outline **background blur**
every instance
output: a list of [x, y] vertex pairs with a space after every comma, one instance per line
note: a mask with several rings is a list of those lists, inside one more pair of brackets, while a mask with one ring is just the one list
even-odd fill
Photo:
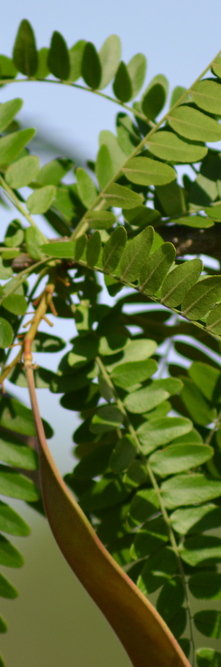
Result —
[[[189, 86], [221, 49], [220, 29], [221, 9], [220, 0], [193, 0], [187, 0], [182, 4], [174, 0], [159, 0], [155, 3], [145, 0], [105, 0], [82, 0], [78, 5], [68, 0], [62, 3], [58, 0], [39, 0], [35, 3], [25, 0], [6, 0], [1, 20], [1, 54], [10, 55], [19, 23], [24, 17], [30, 21], [35, 31], [38, 48], [49, 45], [52, 32], [56, 29], [62, 33], [70, 48], [78, 39], [93, 41], [99, 50], [106, 37], [113, 33], [118, 34], [122, 42], [122, 57], [126, 62], [138, 52], [144, 53], [149, 61], [145, 86], [156, 74], [162, 73], [168, 77], [171, 89], [177, 85]], [[25, 539], [13, 539], [13, 543], [22, 551], [26, 561], [23, 570], [12, 570], [11, 581], [19, 589], [19, 598], [15, 601], [3, 600], [2, 610], [9, 626], [9, 632], [2, 636], [2, 651], [7, 667], [51, 667], [55, 665], [66, 667], [129, 667], [130, 662], [105, 620], [79, 584], [74, 578], [52, 538], [45, 520], [17, 502], [12, 505], [19, 511], [32, 527], [32, 536]], [[47, 142], [47, 151], [41, 151], [42, 164], [55, 156], [68, 156], [84, 166], [87, 158], [94, 159], [97, 151], [97, 139], [99, 132], [104, 129], [114, 130], [114, 121], [118, 108], [112, 103], [85, 92], [57, 85], [30, 82], [1, 88], [1, 102], [20, 96], [26, 101], [18, 117], [23, 124], [37, 128], [39, 141]], [[71, 455], [72, 435], [77, 423], [73, 413], [61, 409], [56, 395], [49, 397], [47, 391], [39, 390], [39, 399], [42, 415], [53, 425], [56, 435], [50, 442], [50, 448], [62, 474], [74, 467]], [[75, 335], [74, 325], [65, 319], [60, 329], [55, 326], [54, 333], [63, 337], [67, 340]], [[36, 355], [36, 361], [51, 368], [56, 368], [60, 356]], [[1, 225], [6, 225], [13, 216], [11, 212], [5, 214], [1, 208]], [[28, 404], [27, 392], [22, 389], [22, 399]]]

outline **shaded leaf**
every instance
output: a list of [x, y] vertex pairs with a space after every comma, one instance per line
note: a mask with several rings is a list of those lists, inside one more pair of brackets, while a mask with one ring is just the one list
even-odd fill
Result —
[[184, 535], [189, 532], [190, 533], [202, 532], [211, 528], [215, 528], [220, 526], [221, 518], [221, 509], [211, 502], [206, 505], [177, 510], [170, 515], [170, 520], [173, 527], [179, 534]]
[[[99, 142], [100, 146], [104, 145], [107, 146], [109, 152], [111, 168], [111, 177], [115, 175], [121, 168], [121, 167], [125, 162], [125, 154], [122, 150], [119, 144], [116, 136], [111, 132], [107, 130], [102, 130], [99, 135]], [[110, 166], [108, 170], [110, 170]]]
[[191, 288], [187, 293], [182, 304], [182, 314], [187, 317], [191, 320], [195, 320], [200, 319], [206, 315], [212, 308], [221, 298], [221, 276], [217, 276], [213, 277], [209, 276], [209, 277], [204, 278]]
[[153, 489], [142, 489], [135, 494], [133, 498], [130, 506], [129, 515], [132, 520], [134, 524], [138, 525], [143, 523], [150, 517], [156, 514], [156, 512], [159, 508], [159, 499], [155, 490]]
[[17, 590], [16, 590], [4, 576], [0, 574], [0, 596], [5, 598], [14, 599], [18, 596]]
[[144, 230], [133, 239], [127, 242], [122, 255], [120, 262], [118, 273], [122, 281], [126, 281], [131, 282], [139, 278], [140, 272], [143, 265], [146, 261], [151, 250], [153, 242], [154, 235], [154, 231], [152, 227], [148, 227]]
[[170, 243], [163, 243], [153, 254], [149, 256], [148, 260], [145, 266], [142, 267], [140, 275], [140, 289], [143, 293], [148, 294], [153, 294], [157, 292], [161, 285], [172, 264], [175, 257], [176, 252], [174, 246]]
[[91, 423], [90, 430], [94, 433], [102, 433], [110, 431], [118, 428], [122, 423], [124, 419], [124, 416], [120, 410], [115, 405], [111, 404], [111, 405], [102, 406], [98, 408], [96, 413], [93, 417]]
[[13, 60], [16, 67], [20, 72], [24, 74], [28, 77], [33, 77], [36, 73], [38, 65], [38, 55], [36, 47], [35, 37], [34, 32], [30, 23], [28, 20], [25, 19], [21, 21], [16, 37], [13, 49]]
[[5, 502], [0, 501], [0, 531], [8, 533], [17, 536], [26, 536], [30, 534], [30, 529], [28, 525], [11, 507], [4, 503]]
[[177, 614], [184, 601], [184, 587], [180, 577], [175, 577], [164, 584], [158, 597], [156, 606], [157, 610], [161, 615], [167, 623]]
[[0, 465], [0, 493], [9, 497], [16, 498], [27, 501], [32, 502], [38, 500], [40, 497], [40, 492], [36, 485], [35, 485], [33, 481], [16, 472], [11, 470], [10, 471], [8, 467]]
[[138, 587], [143, 593], [147, 595], [155, 591], [167, 581], [171, 579], [176, 574], [177, 568], [177, 564], [176, 557], [173, 551], [168, 547], [162, 547], [158, 552], [151, 555], [146, 561], [141, 573], [138, 578], [137, 583]]
[[144, 94], [142, 98], [142, 109], [147, 118], [151, 120], [155, 118], [159, 113], [165, 104], [168, 92], [168, 86], [169, 86], [167, 78], [163, 75], [158, 75], [153, 78]]
[[209, 329], [215, 334], [221, 335], [221, 304], [218, 304], [211, 310], [208, 316], [206, 322], [208, 330]]
[[37, 465], [37, 455], [35, 451], [26, 445], [22, 444], [20, 440], [14, 436], [10, 434], [5, 433], [0, 439], [0, 460], [12, 466], [31, 470], [35, 470], [38, 466]]
[[80, 500], [80, 504], [83, 510], [91, 512], [115, 505], [121, 502], [127, 497], [128, 493], [125, 488], [120, 479], [103, 479], [95, 484], [87, 491], [82, 495]]
[[37, 261], [42, 259], [44, 256], [44, 254], [41, 249], [42, 244], [46, 241], [45, 237], [42, 233], [38, 228], [32, 227], [31, 226], [27, 228], [25, 233], [26, 249], [31, 258]]
[[81, 73], [83, 78], [88, 86], [93, 89], [98, 89], [101, 81], [102, 72], [101, 67], [99, 56], [92, 42], [86, 42], [83, 55], [82, 62], [82, 69]]
[[9, 295], [5, 297], [2, 301], [2, 306], [7, 310], [12, 313], [16, 315], [23, 315], [26, 311], [27, 307], [27, 303], [25, 298], [22, 296], [18, 294], [9, 294]]
[[109, 464], [111, 469], [116, 473], [118, 473], [126, 469], [134, 459], [136, 457], [137, 451], [136, 447], [131, 437], [127, 436], [123, 436], [120, 440], [118, 440], [113, 450], [111, 455]]
[[68, 49], [65, 41], [63, 37], [59, 31], [55, 31], [52, 36], [48, 55], [48, 59], [47, 63], [50, 71], [55, 77], [62, 80], [66, 80], [69, 78], [70, 70], [70, 61]]
[[106, 144], [102, 144], [99, 149], [97, 156], [96, 163], [96, 174], [99, 185], [103, 189], [111, 179], [113, 175], [113, 167], [110, 152]]
[[165, 304], [169, 307], [175, 307], [181, 304], [187, 291], [197, 282], [203, 268], [203, 264], [201, 260], [197, 258], [184, 262], [171, 271], [166, 277], [161, 288], [161, 303]]
[[180, 555], [183, 561], [190, 565], [191, 567], [207, 565], [210, 565], [217, 562], [221, 562], [221, 539], [215, 536], [207, 535], [198, 535], [191, 537], [187, 537], [185, 541], [180, 548]]
[[126, 102], [130, 100], [133, 94], [132, 84], [128, 69], [125, 63], [121, 61], [118, 67], [115, 77], [113, 85], [113, 90], [116, 97], [123, 102]]
[[96, 229], [109, 229], [113, 225], [116, 220], [116, 219], [115, 215], [111, 212], [110, 211], [106, 211], [94, 210], [95, 211], [90, 211], [86, 216], [86, 218], [89, 228]]
[[194, 616], [194, 623], [198, 631], [204, 635], [208, 637], [212, 637], [217, 639], [221, 637], [221, 612], [216, 610], [208, 609], [197, 612]]
[[219, 402], [221, 398], [221, 374], [217, 369], [210, 365], [206, 363], [196, 361], [192, 364], [188, 370], [188, 372], [191, 378], [206, 398], [210, 401], [214, 403]]
[[101, 239], [99, 231], [95, 231], [91, 237], [89, 238], [87, 246], [87, 262], [88, 266], [92, 267], [96, 265], [97, 264], [100, 253], [101, 247]]
[[197, 658], [197, 663], [198, 667], [221, 667], [221, 653], [216, 651], [215, 649], [209, 648], [202, 648], [197, 650], [196, 654]]
[[16, 567], [14, 568], [20, 567], [23, 565], [24, 561], [21, 555], [18, 551], [6, 538], [1, 535], [0, 536], [0, 564], [9, 567]]
[[208, 572], [199, 572], [199, 573], [192, 575], [189, 579], [188, 585], [193, 596], [199, 599], [221, 599], [221, 573], [214, 572], [210, 572], [208, 577]]
[[45, 47], [42, 47], [38, 52], [38, 66], [35, 75], [37, 79], [44, 79], [48, 76], [49, 72], [48, 64], [47, 63], [48, 59], [48, 55], [49, 49]]
[[126, 242], [126, 230], [122, 227], [117, 227], [111, 235], [110, 239], [107, 242], [104, 247], [102, 260], [104, 272], [110, 273], [114, 272], [114, 271], [118, 264]]
[[8, 321], [1, 317], [0, 318], [0, 348], [5, 348], [12, 344], [13, 337], [13, 330], [9, 322]]

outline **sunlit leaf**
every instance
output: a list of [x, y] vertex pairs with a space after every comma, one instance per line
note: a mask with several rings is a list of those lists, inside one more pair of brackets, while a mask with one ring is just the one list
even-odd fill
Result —
[[210, 480], [204, 475], [199, 473], [195, 473], [191, 475], [186, 474], [171, 478], [163, 483], [161, 487], [162, 495], [167, 508], [174, 509], [175, 507], [201, 503], [210, 500], [219, 496], [221, 492], [221, 482], [216, 480]]
[[174, 445], [175, 444], [167, 446], [166, 449], [156, 452], [149, 457], [149, 462], [153, 471], [161, 477], [182, 472], [191, 468], [199, 466], [203, 463], [211, 458], [213, 454], [213, 449], [207, 445], [191, 444], [180, 444]]
[[10, 163], [20, 154], [23, 149], [25, 145], [29, 143], [35, 134], [35, 129], [25, 129], [21, 130], [12, 133], [0, 138], [0, 166]]
[[10, 124], [15, 116], [23, 106], [23, 100], [20, 98], [16, 98], [14, 99], [0, 104], [0, 132], [3, 132]]
[[134, 183], [146, 185], [162, 185], [171, 181], [176, 178], [176, 174], [173, 168], [158, 161], [154, 160], [144, 157], [137, 157], [129, 159], [128, 163], [121, 169], [130, 182]]
[[46, 212], [51, 205], [56, 193], [54, 185], [49, 185], [40, 188], [39, 190], [35, 190], [28, 198], [26, 202], [27, 207], [31, 214], [40, 214]]
[[4, 348], [9, 346], [12, 342], [13, 338], [13, 330], [9, 322], [3, 318], [1, 316], [0, 318], [0, 348]]
[[121, 55], [121, 44], [120, 40], [118, 36], [113, 34], [106, 39], [101, 48], [99, 54], [102, 69], [102, 73], [101, 80], [99, 85], [99, 89], [104, 89], [112, 80], [115, 75], [116, 71], [118, 67]]
[[146, 294], [153, 294], [157, 292], [161, 285], [172, 264], [175, 257], [175, 250], [174, 246], [170, 243], [165, 243], [149, 257], [147, 263], [143, 266], [141, 270], [139, 284], [140, 282], [140, 290]]
[[27, 185], [36, 179], [37, 175], [39, 171], [39, 158], [34, 156], [28, 156], [23, 158], [22, 158], [8, 167], [6, 174], [6, 182], [13, 188], [19, 188]]
[[162, 130], [164, 131], [159, 131], [152, 135], [150, 139], [147, 141], [147, 145], [151, 153], [164, 160], [171, 161], [176, 164], [197, 162], [203, 159], [207, 153], [208, 149], [206, 147], [182, 140], [175, 133]]
[[221, 89], [220, 84], [212, 80], [202, 80], [195, 84], [191, 89], [191, 96], [196, 105], [204, 110], [214, 114], [221, 115]]
[[183, 315], [188, 317], [188, 319], [193, 320], [202, 319], [200, 318], [204, 317], [221, 298], [221, 276], [217, 276], [213, 277], [209, 276], [200, 281], [191, 288], [187, 293], [182, 304], [182, 309]]
[[132, 95], [132, 99], [136, 97], [143, 85], [145, 79], [147, 64], [145, 56], [141, 52], [132, 57], [127, 66], [128, 71], [131, 81], [133, 94]]
[[180, 135], [192, 140], [206, 142], [206, 141], [211, 142], [219, 141], [221, 137], [221, 125], [215, 120], [203, 113], [186, 105], [185, 106], [181, 106], [170, 112], [167, 118], [170, 126]]
[[169, 307], [175, 307], [181, 304], [187, 291], [196, 283], [201, 273], [203, 266], [201, 259], [195, 258], [197, 259], [190, 260], [179, 265], [166, 276], [161, 289], [161, 303], [165, 304]]

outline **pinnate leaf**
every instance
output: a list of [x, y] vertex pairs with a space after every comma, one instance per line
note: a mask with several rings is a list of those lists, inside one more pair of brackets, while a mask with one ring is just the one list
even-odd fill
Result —
[[5, 502], [0, 501], [0, 530], [7, 533], [17, 536], [26, 536], [30, 533], [30, 529], [26, 522], [9, 506]]
[[221, 481], [207, 479], [206, 476], [200, 473], [195, 473], [191, 475], [180, 475], [171, 478], [163, 483], [161, 487], [162, 495], [166, 507], [173, 510], [175, 507], [202, 503], [217, 497], [221, 494]]
[[154, 473], [155, 473], [161, 477], [165, 477], [168, 475], [176, 474], [188, 470], [193, 467], [197, 467], [211, 458], [213, 454], [213, 449], [207, 445], [193, 444], [174, 444], [166, 447], [166, 449], [156, 452], [149, 457], [149, 462]]
[[1, 317], [0, 318], [0, 348], [5, 348], [9, 346], [12, 342], [13, 338], [13, 330], [9, 322], [5, 319]]
[[110, 206], [115, 206], [121, 208], [127, 209], [134, 208], [142, 204], [142, 199], [140, 195], [126, 187], [122, 186], [118, 184], [112, 184], [105, 189], [104, 197], [107, 202]]
[[188, 317], [188, 319], [192, 320], [196, 320], [200, 319], [206, 315], [212, 308], [216, 303], [216, 302], [221, 300], [221, 276], [217, 276], [213, 277], [210, 276], [203, 279], [193, 286], [187, 293], [182, 303], [182, 309], [183, 315]]
[[140, 274], [141, 269], [143, 265], [146, 261], [150, 253], [153, 241], [154, 236], [154, 232], [153, 228], [149, 226], [139, 234], [132, 240], [127, 242], [122, 255], [118, 271], [118, 275], [119, 275], [122, 281], [132, 282], [138, 278]]
[[103, 260], [103, 268], [104, 272], [111, 273], [115, 270], [118, 264], [126, 242], [126, 232], [123, 227], [119, 227], [111, 234], [110, 238], [104, 247], [103, 254], [102, 262]]
[[165, 104], [168, 92], [168, 86], [169, 86], [167, 78], [163, 75], [158, 75], [153, 78], [144, 94], [142, 98], [142, 109], [147, 118], [151, 120], [158, 116], [158, 115]]
[[97, 192], [94, 183], [88, 174], [84, 169], [80, 167], [76, 170], [77, 184], [78, 190], [80, 198], [82, 202], [86, 208], [90, 208], [93, 204], [97, 196]]
[[84, 40], [80, 40], [69, 50], [70, 70], [68, 80], [71, 81], [76, 81], [81, 76], [83, 55], [86, 43], [86, 41]]

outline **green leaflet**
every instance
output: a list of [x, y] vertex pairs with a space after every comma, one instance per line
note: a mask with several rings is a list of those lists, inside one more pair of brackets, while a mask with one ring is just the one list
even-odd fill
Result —
[[[0, 632], [2, 633], [6, 632], [8, 628], [7, 625], [2, 617], [0, 617]], [[3, 663], [2, 662], [2, 667], [4, 667]]]
[[104, 272], [111, 273], [115, 270], [118, 264], [126, 242], [126, 230], [122, 227], [118, 227], [112, 234], [110, 238], [104, 247], [102, 260], [103, 268]]
[[137, 453], [137, 449], [131, 437], [127, 436], [123, 436], [120, 440], [117, 441], [116, 445], [113, 450], [111, 455], [109, 464], [114, 473], [118, 473], [128, 468], [128, 467], [132, 462], [135, 458]]
[[151, 120], [158, 116], [158, 115], [165, 104], [168, 92], [168, 88], [169, 86], [167, 78], [163, 75], [158, 75], [153, 78], [143, 96], [141, 102], [143, 111], [147, 118]]
[[35, 190], [28, 198], [26, 202], [27, 207], [31, 214], [39, 214], [44, 213], [50, 208], [51, 204], [55, 197], [56, 193], [55, 187], [52, 185], [48, 185], [43, 187], [42, 186], [39, 190]]
[[116, 220], [116, 219], [115, 215], [111, 212], [107, 211], [93, 210], [95, 211], [91, 211], [87, 214], [86, 218], [89, 228], [94, 229], [109, 229], [113, 225]]
[[193, 286], [187, 293], [182, 303], [182, 314], [187, 317], [191, 320], [196, 320], [200, 319], [206, 315], [212, 308], [221, 298], [221, 276], [211, 277], [204, 278]]
[[127, 410], [132, 413], [141, 414], [144, 412], [148, 412], [154, 408], [169, 397], [169, 392], [157, 386], [156, 387], [154, 382], [153, 384], [147, 387], [138, 390], [129, 394], [124, 400], [124, 404]]
[[82, 202], [86, 208], [90, 208], [93, 204], [97, 196], [97, 191], [93, 181], [87, 173], [83, 168], [79, 168], [76, 170], [77, 184], [78, 190], [80, 198]]
[[100, 146], [105, 145], [108, 149], [111, 162], [111, 177], [115, 175], [121, 168], [125, 161], [125, 154], [120, 147], [116, 136], [112, 132], [105, 130], [100, 132], [99, 137], [99, 142]]
[[207, 503], [209, 504], [199, 506], [182, 509], [175, 510], [170, 516], [171, 524], [176, 532], [182, 535], [189, 533], [193, 533], [200, 532], [204, 530], [208, 530], [215, 527], [216, 528], [220, 526], [221, 516], [221, 509], [212, 503]]
[[0, 564], [9, 567], [15, 567], [17, 568], [22, 566], [24, 562], [24, 561], [21, 555], [18, 550], [13, 547], [11, 543], [4, 537], [0, 534]]
[[0, 55], [0, 78], [2, 79], [6, 78], [6, 79], [10, 78], [12, 79], [16, 77], [17, 73], [17, 68], [16, 68], [12, 59], [6, 56], [2, 55]]
[[208, 217], [203, 216], [199, 215], [190, 215], [192, 216], [183, 217], [173, 221], [175, 223], [177, 223], [186, 226], [193, 227], [201, 229], [210, 227], [214, 224], [210, 218]]
[[23, 106], [23, 100], [19, 98], [14, 99], [4, 103], [1, 103], [0, 110], [0, 132], [3, 132], [10, 124], [15, 116]]
[[47, 63], [48, 59], [48, 55], [49, 49], [45, 47], [42, 47], [38, 52], [38, 65], [37, 70], [35, 75], [37, 80], [38, 79], [44, 79], [48, 76], [49, 72], [48, 64]]
[[220, 371], [215, 368], [207, 363], [197, 361], [192, 364], [188, 370], [189, 375], [194, 382], [208, 401], [212, 402], [213, 404], [221, 401], [221, 385], [220, 380], [221, 378]]
[[143, 265], [150, 253], [153, 241], [154, 235], [154, 231], [152, 227], [148, 227], [130, 241], [127, 241], [126, 245], [123, 252], [118, 270], [118, 274], [122, 281], [132, 282], [139, 278], [140, 272]]
[[[170, 625], [169, 621], [174, 618], [178, 614], [181, 607], [184, 601], [184, 590], [183, 583], [180, 577], [175, 577], [177, 578], [171, 579], [165, 583], [161, 591], [157, 601], [157, 609], [167, 623]], [[173, 630], [174, 633], [174, 627]]]
[[173, 509], [179, 506], [193, 505], [205, 502], [219, 496], [221, 492], [221, 481], [207, 479], [206, 476], [200, 473], [196, 473], [191, 475], [185, 474], [173, 477], [163, 483], [161, 487], [162, 496], [166, 507], [169, 509]]
[[181, 304], [187, 291], [197, 282], [203, 268], [203, 262], [197, 258], [196, 259], [190, 260], [179, 265], [168, 274], [165, 279], [161, 288], [161, 303], [173, 308]]
[[117, 115], [117, 119], [116, 123], [118, 142], [121, 148], [124, 152], [126, 156], [130, 157], [130, 156], [134, 149], [139, 143], [139, 136], [138, 129], [135, 125], [132, 120], [127, 114], [121, 112]]
[[174, 246], [170, 243], [165, 243], [159, 247], [148, 259], [146, 265], [142, 267], [139, 280], [140, 286], [140, 291], [146, 294], [154, 294], [157, 292], [161, 285], [172, 264], [175, 257], [175, 250]]
[[221, 638], [221, 612], [216, 610], [209, 609], [198, 612], [194, 615], [194, 623], [199, 632], [208, 637]]
[[115, 366], [112, 372], [111, 376], [114, 383], [115, 384], [128, 391], [128, 389], [132, 387], [138, 383], [139, 384], [148, 379], [156, 372], [158, 367], [156, 362], [152, 358], [147, 360], [138, 361], [123, 363]]
[[176, 164], [181, 163], [188, 163], [197, 162], [203, 159], [207, 153], [208, 149], [205, 147], [182, 140], [172, 132], [164, 131], [158, 131], [152, 135], [150, 139], [147, 141], [147, 145], [151, 153], [164, 160], [171, 161]]
[[214, 114], [221, 115], [221, 91], [220, 84], [212, 80], [203, 80], [195, 84], [191, 89], [191, 96], [196, 105], [204, 110]]
[[189, 583], [189, 587], [192, 594], [198, 599], [221, 599], [221, 573], [215, 573], [211, 572], [208, 578], [205, 572], [200, 573], [194, 574], [190, 577]]
[[183, 387], [180, 394], [181, 398], [191, 417], [196, 423], [205, 426], [211, 423], [215, 418], [216, 420], [217, 413], [216, 409], [209, 404], [205, 399], [199, 388], [196, 385], [190, 378], [183, 377]]
[[94, 511], [115, 505], [119, 503], [127, 497], [128, 493], [120, 479], [108, 480], [110, 479], [103, 479], [99, 482], [95, 483], [93, 487], [86, 491], [81, 498], [81, 506], [84, 511]]
[[52, 36], [48, 55], [48, 59], [47, 63], [50, 71], [55, 77], [62, 80], [66, 80], [69, 78], [70, 70], [70, 62], [68, 49], [65, 41], [63, 37], [59, 31], [55, 31]]
[[1, 305], [8, 311], [15, 314], [16, 315], [23, 315], [26, 311], [27, 307], [27, 303], [25, 298], [21, 295], [17, 294], [10, 294], [4, 298]]
[[0, 493], [9, 497], [16, 498], [30, 502], [34, 502], [40, 498], [40, 492], [39, 490], [32, 480], [28, 479], [22, 475], [10, 470], [8, 467], [0, 465]]
[[169, 124], [174, 130], [174, 131], [188, 139], [198, 141], [207, 142], [205, 141], [212, 142], [219, 141], [221, 137], [221, 127], [216, 120], [213, 119], [201, 112], [186, 105], [178, 108], [168, 114], [167, 119]]
[[24, 129], [26, 130], [21, 130], [0, 138], [0, 166], [3, 166], [11, 162], [16, 159], [19, 154], [23, 149], [25, 145], [29, 143], [35, 134], [35, 129]]
[[191, 431], [192, 426], [192, 422], [188, 419], [173, 417], [167, 417], [160, 419], [152, 420], [142, 424], [137, 431], [138, 436], [144, 452], [146, 455], [160, 446], [168, 443], [179, 436]]
[[45, 237], [39, 229], [34, 227], [30, 227], [26, 229], [25, 234], [26, 249], [28, 253], [32, 258], [33, 259], [37, 261], [42, 259], [44, 256], [44, 254], [41, 249], [41, 245], [46, 241]]
[[88, 266], [92, 267], [98, 264], [98, 259], [100, 254], [101, 248], [101, 239], [100, 234], [97, 230], [94, 233], [88, 241], [86, 253], [86, 257]]
[[71, 168], [73, 164], [72, 160], [66, 159], [58, 158], [51, 161], [43, 166], [38, 173], [37, 178], [37, 182], [44, 186], [48, 185], [52, 185], [56, 186], [68, 172]]
[[27, 156], [16, 161], [16, 162], [9, 166], [6, 172], [6, 181], [10, 187], [15, 188], [19, 188], [27, 185], [36, 179], [40, 168], [39, 163], [39, 158], [34, 156]]
[[149, 462], [154, 473], [155, 473], [161, 477], [166, 477], [167, 475], [176, 474], [200, 465], [211, 458], [213, 454], [213, 449], [207, 445], [193, 444], [176, 444], [167, 446], [164, 450], [156, 452], [149, 457]]
[[221, 304], [219, 304], [212, 309], [209, 314], [206, 321], [207, 327], [212, 333], [216, 334], [221, 335]]
[[0, 439], [0, 461], [4, 462], [11, 466], [24, 469], [31, 470], [35, 470], [37, 467], [37, 456], [36, 452], [26, 445], [22, 444], [20, 440], [10, 434], [5, 433]]
[[98, 89], [100, 84], [101, 80], [102, 73], [100, 60], [95, 47], [92, 42], [86, 42], [83, 55], [82, 61], [82, 65], [81, 74], [86, 83], [90, 88], [94, 89]]
[[132, 86], [132, 99], [135, 98], [142, 87], [145, 79], [147, 64], [145, 56], [141, 52], [132, 57], [127, 66], [127, 68], [130, 78]]
[[215, 649], [209, 648], [201, 648], [203, 649], [198, 649], [196, 653], [197, 657], [197, 663], [198, 667], [221, 667], [221, 653], [217, 652]]
[[[168, 184], [161, 186], [156, 187], [156, 203], [159, 201], [165, 215], [170, 217], [179, 216], [181, 214], [185, 215], [187, 211], [186, 198], [186, 194], [184, 189], [177, 182], [173, 181]], [[180, 221], [180, 218], [177, 219]], [[175, 220], [176, 223], [176, 217]]]
[[8, 580], [6, 580], [4, 576], [0, 574], [0, 596], [3, 597], [10, 599], [15, 599], [18, 595], [17, 590], [12, 586]]
[[102, 73], [101, 80], [99, 86], [100, 90], [104, 89], [112, 80], [115, 75], [116, 71], [118, 67], [121, 55], [121, 42], [118, 36], [113, 34], [106, 39], [101, 48], [99, 53], [99, 57], [102, 69]]
[[219, 203], [215, 203], [213, 206], [207, 207], [204, 208], [205, 213], [211, 218], [216, 221], [221, 221], [221, 204]]
[[144, 157], [136, 157], [130, 159], [122, 169], [123, 172], [129, 181], [133, 183], [141, 184], [146, 185], [163, 185], [175, 179], [176, 178], [176, 174], [173, 168], [160, 162]]
[[138, 578], [137, 583], [138, 587], [145, 595], [149, 595], [150, 593], [155, 591], [174, 576], [177, 571], [177, 561], [175, 555], [169, 547], [162, 547], [157, 553], [153, 553], [146, 561]]
[[37, 70], [38, 64], [38, 55], [36, 47], [35, 38], [34, 32], [31, 25], [28, 20], [25, 19], [21, 21], [16, 37], [13, 49], [13, 60], [16, 67], [19, 71], [29, 77], [35, 76]]
[[82, 63], [84, 51], [86, 43], [86, 41], [84, 40], [79, 40], [78, 42], [73, 45], [69, 51], [69, 55], [70, 69], [68, 80], [73, 82], [80, 78], [82, 69]]
[[13, 330], [9, 322], [5, 319], [1, 317], [0, 318], [0, 348], [5, 348], [12, 344], [13, 337]]
[[30, 529], [26, 522], [9, 506], [5, 502], [0, 501], [0, 530], [7, 533], [17, 536], [26, 536], [30, 533]]
[[125, 63], [121, 61], [118, 67], [115, 77], [113, 85], [113, 90], [115, 95], [120, 101], [124, 102], [128, 102], [132, 98], [133, 92], [132, 84], [128, 69]]
[[102, 144], [99, 149], [97, 156], [96, 163], [96, 176], [99, 184], [102, 189], [106, 186], [113, 176], [113, 167], [110, 152], [106, 144]]
[[57, 242], [44, 244], [40, 246], [42, 252], [52, 257], [68, 259], [68, 258], [73, 259], [75, 256], [76, 242], [74, 241], [71, 242], [67, 241], [64, 242], [60, 241], [62, 242]]
[[207, 566], [217, 562], [221, 562], [221, 539], [215, 536], [211, 535], [206, 535], [200, 534], [196, 536], [187, 537], [180, 548], [180, 555], [183, 561], [193, 567], [199, 565]]

